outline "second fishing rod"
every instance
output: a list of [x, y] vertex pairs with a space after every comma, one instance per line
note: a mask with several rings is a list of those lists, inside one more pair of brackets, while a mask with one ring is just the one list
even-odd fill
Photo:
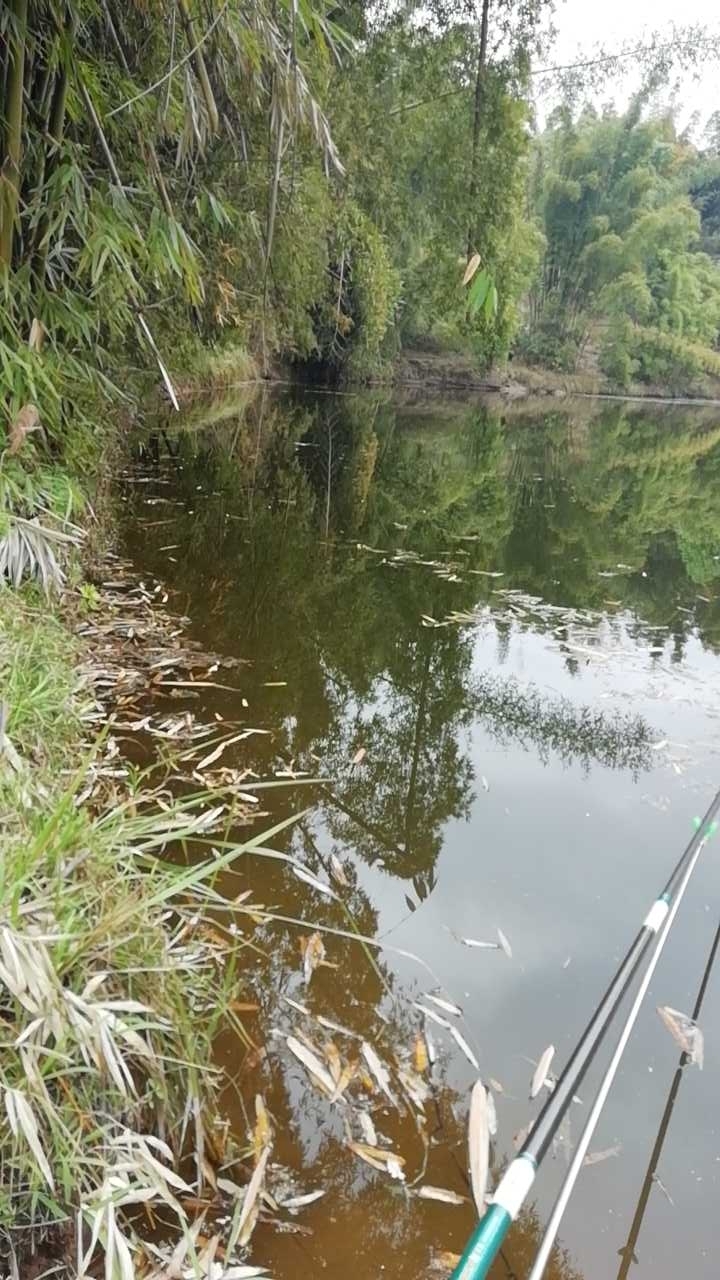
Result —
[[716, 828], [720, 802], [719, 790], [669, 877], [662, 891], [652, 905], [642, 925], [595, 1010], [553, 1091], [538, 1118], [525, 1144], [504, 1175], [485, 1214], [474, 1231], [459, 1262], [450, 1280], [484, 1280], [535, 1179], [536, 1173], [568, 1108], [588, 1069], [656, 934], [666, 920], [675, 892], [700, 848]]

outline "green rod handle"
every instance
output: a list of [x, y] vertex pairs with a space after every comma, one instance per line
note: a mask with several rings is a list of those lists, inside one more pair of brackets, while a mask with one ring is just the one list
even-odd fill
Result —
[[497, 1203], [493, 1203], [489, 1207], [473, 1233], [460, 1260], [452, 1274], [451, 1280], [485, 1280], [509, 1229], [512, 1219], [507, 1210]]

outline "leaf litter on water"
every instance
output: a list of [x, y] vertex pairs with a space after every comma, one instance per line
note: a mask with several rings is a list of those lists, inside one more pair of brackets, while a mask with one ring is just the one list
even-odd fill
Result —
[[443, 998], [432, 994], [426, 993], [423, 998], [431, 1002], [445, 1012], [457, 1017], [462, 1017], [463, 1012], [461, 1007]]
[[532, 1079], [530, 1090], [530, 1098], [535, 1099], [546, 1082], [555, 1052], [554, 1046], [550, 1045], [544, 1051], [538, 1063]]
[[485, 1212], [485, 1198], [489, 1169], [489, 1152], [490, 1134], [489, 1130], [487, 1093], [481, 1080], [477, 1080], [472, 1090], [468, 1126], [468, 1150], [471, 1185], [478, 1216], [482, 1217]]
[[363, 1057], [373, 1077], [381, 1090], [393, 1105], [398, 1106], [390, 1087], [390, 1074], [374, 1049], [367, 1041], [363, 1041], [361, 1051]]
[[449, 1029], [451, 1034], [464, 1055], [470, 1063], [476, 1070], [480, 1069], [478, 1060], [473, 1050], [456, 1026], [450, 1025]]
[[614, 1146], [603, 1150], [592, 1152], [588, 1152], [583, 1161], [583, 1166], [588, 1167], [604, 1162], [605, 1160], [619, 1156], [622, 1150], [622, 1144], [618, 1144]]
[[439, 1187], [427, 1184], [419, 1186], [415, 1191], [415, 1195], [419, 1198], [434, 1201], [451, 1205], [461, 1205], [467, 1203], [467, 1198], [449, 1189]]
[[683, 1013], [668, 1006], [658, 1006], [657, 1011], [663, 1023], [676, 1042], [687, 1056], [689, 1064], [698, 1066], [702, 1071], [704, 1060], [704, 1037], [702, 1031], [694, 1020]]
[[501, 929], [498, 926], [497, 930], [497, 934], [500, 946], [508, 959], [512, 959], [513, 955], [512, 948], [508, 939]]

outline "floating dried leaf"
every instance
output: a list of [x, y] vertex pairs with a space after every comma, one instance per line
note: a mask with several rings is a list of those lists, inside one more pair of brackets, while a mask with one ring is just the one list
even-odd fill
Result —
[[300, 1195], [292, 1196], [279, 1202], [281, 1207], [287, 1210], [296, 1211], [309, 1205], [316, 1202], [327, 1193], [323, 1188], [312, 1192]]
[[498, 926], [497, 931], [498, 939], [501, 947], [508, 959], [512, 959], [513, 954], [511, 944], [503, 932]]
[[449, 1021], [417, 1001], [414, 1002], [414, 1007], [418, 1008], [426, 1017], [430, 1019], [438, 1025], [449, 1030], [451, 1025]]
[[415, 1194], [420, 1198], [452, 1205], [459, 1205], [467, 1203], [467, 1198], [451, 1190], [427, 1184], [416, 1188]]
[[349, 883], [342, 862], [333, 852], [330, 856], [330, 865], [331, 873], [336, 882], [342, 887], [349, 888]]
[[352, 760], [352, 765], [357, 766], [361, 764], [365, 758], [367, 753], [365, 747], [360, 747], [356, 752]]
[[445, 999], [431, 994], [427, 993], [422, 997], [426, 1000], [430, 1001], [445, 1012], [457, 1017], [461, 1017], [463, 1012], [461, 1007]]
[[286, 1040], [287, 1046], [293, 1054], [305, 1067], [315, 1082], [331, 1097], [335, 1092], [335, 1084], [328, 1070], [316, 1054], [300, 1041], [292, 1036], [288, 1036]]
[[477, 1070], [480, 1069], [478, 1060], [475, 1054], [457, 1027], [450, 1024], [449, 1029], [458, 1046], [472, 1066]]
[[393, 1105], [397, 1104], [390, 1087], [390, 1077], [388, 1069], [383, 1064], [375, 1050], [367, 1041], [363, 1041], [361, 1051], [371, 1073], [381, 1090], [388, 1098]]
[[497, 1112], [494, 1098], [492, 1092], [487, 1090], [488, 1129], [491, 1137], [496, 1137], [498, 1129]]
[[429, 1057], [425, 1038], [422, 1034], [418, 1032], [415, 1037], [413, 1048], [413, 1060], [414, 1068], [417, 1074], [423, 1075], [427, 1069], [429, 1064]]
[[589, 1152], [585, 1157], [583, 1161], [584, 1166], [589, 1167], [602, 1162], [610, 1158], [617, 1157], [620, 1153], [622, 1149], [622, 1145], [618, 1144], [610, 1148], [594, 1152]]
[[372, 1167], [380, 1171], [389, 1173], [398, 1180], [404, 1180], [403, 1167], [405, 1163], [404, 1158], [391, 1151], [381, 1148], [351, 1141], [347, 1145], [357, 1156]]
[[318, 966], [325, 960], [326, 950], [320, 932], [316, 932], [308, 937], [301, 937], [300, 942], [303, 961], [303, 972], [305, 983], [309, 984], [313, 974]]
[[687, 1056], [689, 1064], [698, 1065], [702, 1071], [704, 1059], [704, 1037], [702, 1032], [695, 1021], [683, 1013], [668, 1006], [657, 1007], [657, 1012], [666, 1027], [676, 1042]]
[[462, 937], [460, 940], [462, 944], [470, 948], [489, 949], [500, 949], [500, 943], [483, 941]]
[[489, 1167], [489, 1132], [487, 1094], [482, 1081], [477, 1080], [472, 1090], [468, 1130], [468, 1149], [471, 1184], [474, 1200], [479, 1217], [483, 1217], [485, 1210], [485, 1196]]
[[446, 1277], [452, 1273], [461, 1259], [461, 1255], [445, 1250], [433, 1251], [430, 1263], [430, 1273], [435, 1276]]
[[532, 1079], [530, 1091], [530, 1098], [534, 1099], [546, 1083], [551, 1063], [555, 1053], [555, 1049], [553, 1045], [549, 1045], [543, 1053], [538, 1063]]
[[372, 1119], [369, 1113], [363, 1110], [360, 1110], [356, 1113], [359, 1126], [362, 1132], [363, 1139], [366, 1144], [372, 1147], [377, 1147], [378, 1143], [378, 1136]]
[[326, 883], [321, 881], [306, 868], [293, 860], [291, 864], [293, 871], [297, 878], [306, 883], [322, 894], [335, 900], [339, 900], [338, 896], [332, 888]]

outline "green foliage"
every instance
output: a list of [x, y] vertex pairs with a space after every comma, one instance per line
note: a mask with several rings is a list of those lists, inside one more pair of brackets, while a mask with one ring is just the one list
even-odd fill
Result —
[[524, 354], [572, 367], [590, 341], [600, 346], [599, 366], [614, 383], [625, 387], [634, 377], [679, 389], [692, 385], [700, 373], [714, 369], [713, 351], [720, 333], [720, 268], [701, 248], [702, 212], [693, 204], [692, 191], [699, 192], [698, 175], [708, 170], [696, 151], [678, 135], [669, 116], [640, 117], [640, 104], [635, 102], [624, 116], [607, 110], [600, 118], [588, 111], [575, 120], [565, 111], [557, 112], [538, 144], [536, 202], [546, 241], [542, 273], [531, 294], [527, 330], [521, 342]]

